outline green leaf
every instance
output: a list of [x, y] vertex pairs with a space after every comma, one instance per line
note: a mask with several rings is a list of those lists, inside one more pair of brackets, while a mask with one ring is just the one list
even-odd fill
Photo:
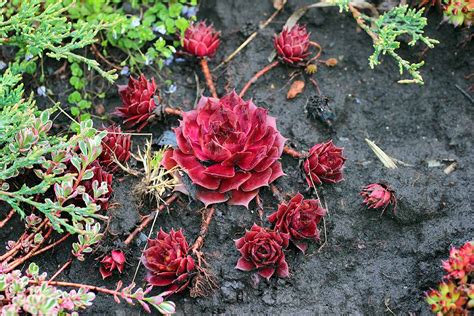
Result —
[[77, 103], [81, 101], [82, 99], [81, 94], [77, 91], [75, 91], [69, 95], [68, 98], [68, 102], [71, 103]]

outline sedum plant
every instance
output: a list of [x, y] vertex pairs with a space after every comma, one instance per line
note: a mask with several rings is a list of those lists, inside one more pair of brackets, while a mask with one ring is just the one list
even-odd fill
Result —
[[95, 294], [89, 291], [85, 288], [81, 288], [77, 290], [65, 291], [59, 289], [46, 281], [46, 273], [39, 273], [39, 267], [32, 262], [23, 274], [21, 270], [16, 270], [9, 273], [0, 275], [0, 300], [2, 301], [1, 312], [2, 315], [18, 315], [26, 313], [33, 315], [65, 315], [85, 308], [92, 305], [92, 302], [95, 298]]
[[90, 120], [81, 123], [79, 132], [71, 136], [54, 136], [49, 133], [53, 123], [49, 118], [54, 109], [38, 112], [32, 99], [23, 99], [22, 86], [19, 82], [22, 76], [13, 74], [8, 68], [0, 82], [0, 201], [6, 202], [23, 218], [29, 213], [40, 213], [48, 219], [53, 228], [59, 232], [66, 230], [71, 233], [84, 233], [85, 224], [92, 224], [96, 219], [105, 217], [98, 214], [99, 208], [95, 201], [108, 192], [107, 183], [92, 182], [92, 190], [85, 191], [84, 181], [94, 178], [94, 172], [89, 168], [101, 153], [101, 141], [106, 132], [99, 133], [94, 129]]
[[[116, 290], [112, 290], [84, 284], [57, 281], [47, 280], [47, 273], [39, 273], [39, 268], [35, 263], [31, 263], [26, 271], [17, 270], [0, 275], [0, 311], [1, 315], [22, 315], [26, 313], [34, 315], [78, 315], [77, 311], [90, 307], [96, 296], [93, 291], [102, 293], [112, 295], [117, 303], [120, 303], [120, 298], [124, 299], [127, 303], [133, 305], [137, 302], [149, 313], [154, 309], [161, 314], [167, 315], [175, 313], [175, 305], [173, 302], [164, 300], [164, 296], [170, 294], [165, 292], [157, 295], [151, 296], [148, 295], [152, 288], [152, 286], [144, 290], [141, 288], [135, 289], [135, 283], [123, 288], [121, 282], [118, 283]], [[78, 290], [63, 291], [57, 287], [73, 287]]]

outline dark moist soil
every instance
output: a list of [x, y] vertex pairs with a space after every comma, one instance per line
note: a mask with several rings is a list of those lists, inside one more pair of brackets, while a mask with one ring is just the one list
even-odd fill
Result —
[[[327, 220], [327, 242], [322, 249], [315, 243], [305, 256], [294, 249], [288, 251], [287, 258], [291, 272], [290, 278], [256, 282], [254, 275], [233, 269], [239, 256], [232, 242], [254, 223], [269, 225], [260, 219], [253, 201], [248, 209], [219, 204], [203, 249], [221, 286], [212, 297], [193, 299], [186, 292], [172, 297], [179, 314], [315, 314], [385, 314], [389, 309], [396, 313], [429, 313], [422, 294], [442, 278], [441, 260], [447, 258], [450, 245], [459, 246], [474, 237], [472, 205], [474, 193], [470, 182], [473, 178], [472, 128], [473, 104], [456, 87], [467, 90], [470, 84], [464, 77], [472, 72], [472, 42], [463, 48], [458, 45], [466, 34], [450, 25], [439, 25], [440, 17], [436, 12], [430, 13], [427, 34], [442, 42], [424, 56], [426, 63], [422, 70], [425, 86], [396, 84], [399, 77], [397, 66], [388, 58], [374, 70], [369, 70], [367, 58], [372, 52], [369, 36], [359, 30], [351, 17], [332, 9], [311, 9], [301, 20], [324, 49], [323, 58], [337, 57], [339, 64], [331, 69], [321, 66], [315, 76], [337, 117], [330, 128], [319, 121], [308, 119], [304, 111], [307, 100], [316, 93], [308, 79], [304, 93], [292, 100], [286, 100], [291, 68], [280, 66], [257, 82], [246, 95], [277, 118], [278, 128], [298, 150], [307, 150], [316, 143], [333, 139], [336, 145], [344, 147], [346, 156], [345, 181], [336, 185], [325, 185], [318, 189], [329, 209]], [[270, 1], [215, 1], [202, 2], [199, 13], [222, 31], [222, 44], [216, 57], [211, 62], [211, 68], [235, 49], [258, 24], [274, 11]], [[272, 35], [279, 31], [292, 12], [309, 1], [290, 1], [283, 12], [246, 48], [229, 64], [214, 73], [220, 94], [235, 88], [239, 91], [251, 76], [268, 63], [267, 58], [272, 51]], [[129, 176], [116, 176], [114, 185], [116, 208], [112, 211], [109, 229], [117, 242], [123, 240], [139, 219], [138, 213], [147, 214], [152, 204], [139, 208], [132, 187], [139, 181]], [[199, 75], [201, 87], [205, 84], [200, 71], [192, 61], [172, 64], [171, 71], [163, 71], [158, 79], [162, 86], [165, 79], [173, 80], [178, 87], [174, 94], [162, 93], [167, 103], [188, 110], [192, 108], [196, 99], [195, 74]], [[196, 238], [200, 226], [202, 205], [183, 196], [170, 209], [169, 214], [161, 214], [155, 229], [183, 228], [190, 244]], [[361, 206], [360, 188], [379, 179], [388, 182], [396, 191], [399, 203], [396, 215], [389, 212], [382, 216]], [[97, 263], [91, 255], [84, 263], [76, 262], [58, 279], [115, 288], [118, 275], [101, 282]], [[297, 160], [284, 155], [282, 161], [287, 176], [275, 182], [282, 192], [290, 194], [301, 192], [308, 198], [314, 196], [308, 190]], [[114, 303], [111, 297], [98, 295], [93, 306], [83, 314], [105, 314], [120, 315], [145, 313], [140, 307]], [[36, 260], [43, 269], [52, 274], [69, 257], [70, 247], [65, 245]], [[373, 140], [391, 156], [406, 163], [393, 171], [386, 170], [365, 142], [365, 137]], [[140, 254], [140, 248], [136, 243], [129, 249], [127, 269], [121, 277], [125, 285], [131, 282]], [[163, 132], [178, 124], [177, 118], [168, 118], [147, 128], [157, 140]], [[266, 187], [261, 193], [266, 216], [276, 209], [278, 203]], [[443, 171], [449, 162], [437, 167], [428, 167], [428, 160], [457, 161], [458, 168], [447, 176]], [[409, 49], [403, 43], [400, 54], [417, 59], [424, 47]], [[105, 104], [109, 112], [120, 102], [113, 87]], [[136, 280], [142, 287], [145, 272], [142, 266]], [[135, 136], [135, 145], [145, 141]], [[119, 83], [126, 83], [127, 78], [121, 76]], [[147, 75], [156, 76], [156, 72], [148, 71]]]

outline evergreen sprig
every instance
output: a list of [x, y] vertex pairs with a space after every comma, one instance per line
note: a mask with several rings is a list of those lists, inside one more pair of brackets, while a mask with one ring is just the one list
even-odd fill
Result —
[[101, 23], [93, 25], [84, 22], [76, 24], [74, 30], [72, 23], [68, 21], [65, 13], [69, 7], [63, 7], [61, 0], [46, 4], [39, 0], [30, 0], [28, 1], [23, 1], [17, 11], [6, 19], [5, 19], [7, 7], [7, 1], [0, 1], [0, 42], [4, 45], [12, 45], [18, 47], [19, 51], [17, 55], [17, 60], [22, 67], [26, 69], [45, 54], [52, 58], [80, 62], [95, 70], [102, 76], [110, 82], [113, 82], [116, 78], [115, 70], [107, 71], [102, 70], [97, 61], [85, 57], [74, 53], [74, 50], [88, 46], [96, 41], [95, 37], [102, 27]]
[[369, 65], [372, 69], [380, 63], [380, 55], [389, 55], [397, 62], [401, 76], [406, 70], [412, 78], [399, 80], [398, 83], [411, 83], [424, 84], [423, 79], [419, 70], [424, 64], [424, 60], [418, 63], [413, 63], [401, 57], [397, 52], [400, 47], [400, 38], [407, 35], [410, 39], [408, 45], [413, 46], [421, 42], [431, 48], [440, 41], [424, 36], [424, 29], [427, 24], [427, 20], [423, 15], [424, 9], [411, 9], [406, 5], [395, 7], [378, 17], [370, 17], [356, 10], [357, 2], [349, 2], [346, 0], [336, 0], [336, 2], [330, 2], [339, 6], [341, 10], [350, 11], [356, 20], [359, 26], [371, 37], [373, 42], [374, 52], [369, 58]]

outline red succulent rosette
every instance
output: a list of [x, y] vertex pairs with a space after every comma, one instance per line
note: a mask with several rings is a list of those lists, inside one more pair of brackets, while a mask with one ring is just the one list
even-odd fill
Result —
[[317, 144], [310, 149], [308, 157], [304, 163], [304, 168], [306, 175], [306, 179], [309, 186], [312, 187], [317, 184], [322, 184], [322, 182], [337, 183], [343, 180], [343, 175], [342, 171], [346, 159], [343, 155], [343, 148], [337, 147], [333, 144], [332, 140], [325, 143]]
[[112, 275], [113, 271], [116, 269], [122, 274], [126, 258], [123, 252], [119, 250], [112, 250], [110, 255], [105, 256], [101, 261], [101, 265], [99, 270], [102, 277], [104, 279]]
[[450, 251], [450, 255], [448, 259], [442, 263], [444, 269], [448, 273], [446, 277], [448, 279], [455, 279], [464, 284], [468, 283], [468, 277], [474, 278], [474, 242], [471, 241], [466, 243], [458, 249], [453, 247], [452, 247]]
[[268, 219], [271, 223], [275, 224], [274, 229], [276, 231], [289, 234], [291, 240], [303, 253], [307, 250], [308, 244], [306, 240], [310, 239], [315, 240], [319, 240], [319, 232], [317, 225], [325, 215], [326, 211], [320, 204], [319, 200], [309, 199], [305, 200], [302, 194], [298, 193], [287, 203], [280, 204], [277, 211], [269, 216]]
[[131, 143], [131, 135], [127, 134], [123, 134], [121, 128], [118, 126], [114, 125], [108, 127], [102, 130], [107, 131], [107, 135], [102, 139], [102, 150], [101, 154], [98, 159], [105, 168], [112, 173], [116, 171], [118, 167], [114, 160], [116, 159], [121, 163], [125, 163], [130, 159], [131, 155], [130, 149]]
[[235, 244], [241, 255], [235, 268], [244, 271], [248, 271], [257, 270], [259, 275], [269, 280], [276, 271], [277, 276], [283, 278], [289, 276], [288, 265], [286, 261], [285, 255], [283, 250], [287, 248], [289, 243], [289, 235], [264, 228], [254, 224], [250, 231], [246, 231], [245, 235], [242, 238], [235, 240]]
[[189, 53], [198, 57], [203, 57], [212, 56], [215, 54], [220, 43], [219, 37], [220, 33], [215, 30], [212, 25], [208, 27], [204, 21], [199, 21], [201, 22], [191, 24], [185, 32], [183, 40], [183, 47], [185, 51]]
[[389, 186], [381, 183], [374, 183], [368, 185], [363, 188], [360, 194], [364, 199], [363, 203], [370, 209], [383, 209], [383, 212], [390, 204], [395, 208], [397, 203], [395, 193]]
[[115, 115], [124, 118], [124, 124], [129, 128], [137, 127], [138, 132], [145, 127], [148, 123], [149, 118], [152, 116], [156, 106], [154, 99], [154, 95], [156, 91], [156, 86], [154, 78], [149, 82], [143, 74], [137, 79], [130, 77], [128, 85], [118, 85], [118, 91], [122, 101], [122, 106], [116, 108]]
[[276, 50], [279, 57], [285, 62], [289, 64], [297, 64], [303, 61], [310, 54], [309, 49], [310, 42], [309, 38], [310, 34], [305, 27], [297, 24], [290, 29], [285, 27], [282, 32], [274, 37], [274, 46]]
[[[113, 191], [112, 186], [112, 181], [113, 175], [105, 171], [98, 161], [96, 161], [90, 165], [88, 169], [92, 169], [94, 174], [92, 178], [88, 180], [81, 182], [85, 189], [85, 193], [89, 195], [92, 201], [93, 201], [99, 206], [101, 210], [108, 210], [108, 203]], [[93, 188], [94, 182], [97, 182], [97, 187], [100, 187], [103, 182], [106, 182], [108, 192], [96, 198], [94, 196], [94, 192]]]
[[160, 229], [156, 239], [149, 239], [147, 249], [143, 252], [142, 261], [147, 270], [146, 280], [150, 285], [163, 287], [168, 286], [167, 291], [174, 293], [184, 290], [189, 284], [192, 274], [195, 270], [195, 265], [194, 261], [190, 255], [188, 255], [189, 247], [185, 237], [181, 229], [178, 231], [171, 230], [169, 234]]
[[252, 101], [245, 101], [234, 92], [219, 99], [202, 97], [195, 110], [184, 112], [182, 120], [179, 127], [174, 129], [177, 140], [177, 148], [167, 152], [163, 160], [163, 165], [169, 168], [176, 164], [185, 171], [191, 180], [197, 187], [196, 197], [206, 205], [228, 201], [232, 205], [242, 205], [248, 208], [248, 203], [258, 194], [260, 187], [268, 185], [284, 174], [279, 159], [282, 153], [285, 140], [277, 130], [275, 118], [267, 115], [267, 110], [255, 106]]

